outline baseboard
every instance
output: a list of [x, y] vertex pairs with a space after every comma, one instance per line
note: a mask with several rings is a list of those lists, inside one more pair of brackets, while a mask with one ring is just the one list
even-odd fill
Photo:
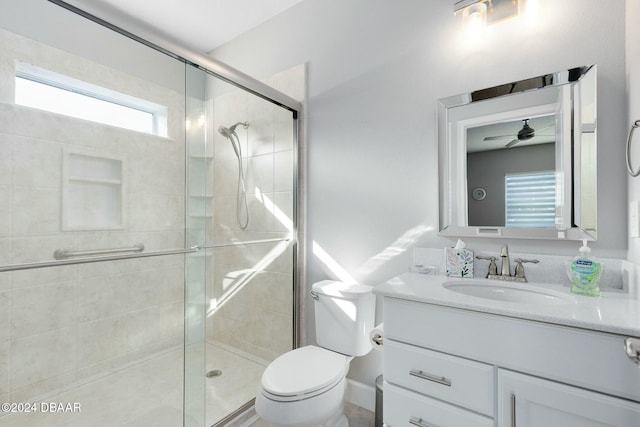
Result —
[[347, 378], [347, 386], [345, 400], [350, 403], [373, 412], [375, 411], [375, 397], [376, 399], [375, 387], [370, 386]]

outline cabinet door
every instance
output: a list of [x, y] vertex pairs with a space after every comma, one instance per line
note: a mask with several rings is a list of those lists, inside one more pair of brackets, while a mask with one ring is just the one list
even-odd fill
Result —
[[631, 427], [640, 426], [640, 404], [539, 378], [500, 369], [498, 375], [498, 427]]

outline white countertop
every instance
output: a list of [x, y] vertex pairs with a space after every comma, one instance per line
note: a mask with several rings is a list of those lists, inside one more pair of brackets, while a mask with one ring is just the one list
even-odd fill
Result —
[[[458, 282], [471, 279], [464, 279], [415, 273], [405, 273], [375, 287], [374, 293], [378, 295], [480, 312], [532, 320], [629, 336], [640, 337], [640, 301], [623, 292], [603, 291], [600, 298], [575, 295], [570, 292], [569, 288], [561, 285], [530, 283], [521, 285], [538, 287], [568, 296], [569, 301], [558, 304], [538, 303], [520, 303], [497, 301], [490, 299], [470, 296], [444, 288], [442, 283], [454, 280]], [[518, 287], [518, 282], [508, 282], [510, 286]]]

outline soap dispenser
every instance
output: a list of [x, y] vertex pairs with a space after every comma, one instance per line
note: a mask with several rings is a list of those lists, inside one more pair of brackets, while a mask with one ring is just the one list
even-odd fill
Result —
[[587, 241], [583, 239], [583, 244], [579, 251], [579, 255], [574, 258], [570, 264], [570, 269], [569, 273], [572, 284], [571, 291], [575, 294], [598, 297], [601, 295], [600, 290], [600, 280], [602, 269], [602, 265], [593, 258], [590, 254], [591, 250], [587, 245]]

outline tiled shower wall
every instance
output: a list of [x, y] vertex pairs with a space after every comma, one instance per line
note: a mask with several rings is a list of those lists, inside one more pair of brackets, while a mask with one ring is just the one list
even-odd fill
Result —
[[[76, 250], [126, 247], [142, 242], [148, 251], [184, 247], [184, 95], [119, 71], [0, 29], [0, 265], [51, 260], [54, 250], [61, 248]], [[183, 257], [177, 256], [0, 273], [0, 401], [27, 401], [183, 343]], [[16, 60], [31, 64], [168, 107], [168, 138], [149, 135], [14, 105], [14, 81]], [[125, 222], [121, 227], [104, 230], [91, 229], [62, 231], [63, 158], [65, 150], [103, 158], [123, 158]]]
[[[230, 142], [216, 131], [211, 133], [214, 150], [214, 197], [213, 202], [214, 242], [221, 243], [286, 237], [292, 233], [294, 194], [293, 180], [294, 168], [297, 153], [294, 147], [292, 116], [290, 112], [252, 95], [238, 90], [232, 90], [213, 98], [211, 105], [214, 129], [224, 126], [228, 127], [237, 122], [249, 121], [249, 127], [236, 129], [242, 145], [250, 220], [246, 230], [241, 230], [236, 221], [236, 209], [238, 162]], [[293, 347], [293, 279], [295, 272], [293, 262], [293, 246], [286, 243], [266, 243], [216, 249], [213, 258], [214, 279], [208, 290], [208, 299], [220, 301], [228, 291], [241, 282], [240, 290], [225, 302], [221, 308], [210, 313], [208, 325], [208, 337], [219, 343], [225, 344], [267, 362]], [[265, 82], [295, 99], [303, 101], [305, 89], [305, 66], [301, 65], [273, 76]]]

